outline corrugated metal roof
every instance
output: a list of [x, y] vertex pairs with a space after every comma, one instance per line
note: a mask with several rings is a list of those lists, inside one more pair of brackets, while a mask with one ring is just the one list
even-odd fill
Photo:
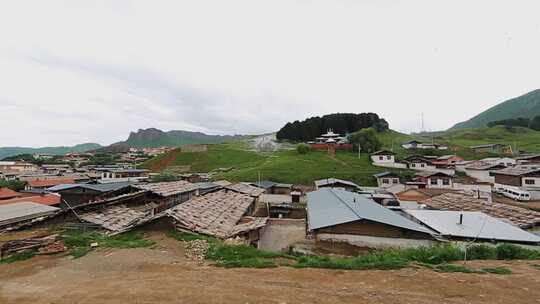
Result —
[[341, 184], [349, 185], [353, 187], [360, 188], [360, 186], [350, 181], [333, 178], [328, 178], [326, 179], [317, 180], [314, 182], [317, 187], [318, 187], [330, 185], [338, 183], [343, 183]]
[[3, 205], [0, 205], [0, 225], [3, 222], [16, 222], [17, 219], [21, 218], [36, 217], [48, 215], [60, 210], [59, 208], [48, 206], [41, 204], [30, 202], [21, 202], [17, 203]]
[[430, 230], [376, 203], [372, 200], [363, 195], [358, 194], [342, 190], [325, 188], [320, 190], [308, 193], [308, 217], [309, 229], [312, 230], [351, 222], [364, 219], [389, 225], [402, 228], [421, 232], [431, 234]]
[[495, 171], [491, 173], [498, 174], [509, 175], [514, 176], [518, 176], [525, 175], [538, 172], [540, 171], [540, 169], [532, 169], [527, 167], [518, 166], [514, 167], [511, 167]]
[[[540, 242], [540, 237], [539, 237], [507, 223], [480, 212], [446, 211], [420, 210], [407, 210], [405, 211], [427, 226], [445, 236], [449, 236], [469, 238], [476, 238], [490, 240], [522, 242], [530, 242], [535, 243]], [[459, 224], [460, 213], [463, 215], [463, 223]]]

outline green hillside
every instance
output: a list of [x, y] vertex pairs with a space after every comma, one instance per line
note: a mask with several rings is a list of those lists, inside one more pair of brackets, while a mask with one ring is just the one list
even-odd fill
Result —
[[195, 132], [179, 130], [174, 130], [165, 132], [155, 128], [150, 128], [148, 129], [141, 129], [136, 132], [131, 132], [128, 139], [126, 141], [116, 144], [124, 144], [131, 147], [160, 147], [164, 146], [173, 147], [179, 147], [184, 145], [197, 144], [205, 144], [220, 143], [242, 139], [244, 136], [214, 135], [209, 135], [199, 132]]
[[[387, 170], [372, 165], [368, 154], [362, 154], [359, 159], [357, 153], [347, 152], [338, 152], [335, 158], [331, 157], [325, 152], [312, 152], [303, 155], [299, 154], [294, 150], [280, 151], [268, 153], [259, 153], [248, 150], [248, 144], [246, 140], [228, 143], [208, 145], [208, 152], [188, 153], [182, 152], [178, 149], [169, 153], [161, 155], [146, 162], [143, 166], [156, 172], [171, 170], [178, 166], [191, 166], [191, 172], [207, 172], [220, 168], [232, 168], [229, 172], [220, 173], [218, 177], [232, 181], [255, 181], [259, 178], [274, 181], [288, 183], [312, 184], [314, 180], [332, 177], [351, 180], [365, 186], [375, 186], [375, 181], [371, 175]], [[385, 141], [390, 141], [394, 138], [402, 137], [396, 132], [390, 133], [385, 135]], [[406, 170], [397, 170], [403, 174], [411, 174]]]
[[87, 143], [70, 147], [66, 146], [52, 147], [34, 148], [22, 147], [0, 147], [0, 160], [6, 157], [23, 154], [33, 154], [40, 153], [57, 155], [61, 155], [72, 152], [78, 153], [83, 152], [89, 151], [101, 148], [101, 145], [93, 143]]
[[540, 89], [539, 89], [518, 97], [508, 100], [497, 105], [464, 122], [459, 123], [452, 127], [451, 130], [455, 129], [472, 128], [477, 128], [486, 126], [489, 122], [507, 119], [523, 117], [526, 118], [531, 118], [540, 115]]

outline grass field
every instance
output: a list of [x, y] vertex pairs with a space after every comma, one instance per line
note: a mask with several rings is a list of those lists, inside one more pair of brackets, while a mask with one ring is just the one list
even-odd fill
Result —
[[[220, 168], [234, 168], [226, 173], [222, 173], [217, 177], [234, 181], [254, 181], [260, 179], [287, 183], [310, 184], [315, 180], [332, 177], [350, 180], [365, 186], [371, 186], [376, 183], [372, 175], [387, 170], [372, 165], [369, 157], [366, 153], [358, 157], [358, 153], [348, 152], [337, 152], [335, 158], [331, 157], [325, 152], [312, 152], [302, 155], [293, 150], [283, 150], [275, 152], [257, 153], [248, 149], [248, 140], [234, 142], [208, 145], [208, 152], [183, 153], [178, 149], [147, 161], [142, 167], [150, 169], [155, 172], [162, 172], [178, 166], [189, 166], [191, 172], [207, 172]], [[487, 128], [458, 130], [434, 134], [430, 136], [412, 136], [389, 130], [378, 135], [384, 149], [394, 150], [399, 160], [416, 153], [441, 155], [448, 154], [456, 154], [467, 159], [479, 159], [491, 156], [491, 154], [475, 154], [469, 146], [491, 143], [516, 144], [518, 148], [533, 152], [540, 152], [540, 132], [522, 128], [506, 129], [502, 127]], [[444, 151], [410, 151], [402, 148], [401, 144], [411, 139], [415, 139], [425, 142], [433, 141], [450, 145], [450, 150]], [[403, 170], [394, 170], [402, 175], [410, 175], [411, 171]]]
[[[220, 168], [234, 168], [231, 170], [221, 174], [217, 177], [233, 181], [255, 181], [259, 179], [276, 181], [277, 182], [303, 184], [312, 184], [314, 180], [332, 177], [351, 180], [365, 186], [375, 185], [375, 181], [372, 175], [387, 170], [373, 166], [368, 155], [364, 154], [359, 157], [357, 153], [347, 152], [337, 152], [336, 157], [330, 157], [328, 153], [315, 151], [302, 155], [293, 150], [288, 150], [265, 153], [259, 153], [247, 150], [247, 142], [237, 142], [224, 144], [208, 145], [208, 152], [182, 153], [178, 150], [157, 157], [145, 163], [143, 167], [159, 172], [175, 166], [191, 166], [191, 172], [207, 172]], [[404, 174], [411, 174], [407, 170], [395, 171]]]

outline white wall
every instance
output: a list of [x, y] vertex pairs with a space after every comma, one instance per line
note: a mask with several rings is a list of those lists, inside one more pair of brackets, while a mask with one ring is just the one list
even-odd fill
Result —
[[[383, 177], [381, 178], [377, 178], [378, 186], [378, 187], [383, 188], [388, 188], [398, 184], [400, 184], [399, 179], [400, 178], [391, 178]], [[384, 183], [384, 181], [387, 181], [387, 183]]]
[[407, 164], [402, 163], [398, 163], [397, 162], [393, 163], [373, 163], [374, 166], [389, 168], [407, 169]]
[[467, 175], [476, 179], [483, 182], [487, 182], [494, 183], [495, 180], [494, 177], [493, 177], [489, 175], [491, 173], [487, 170], [467, 170], [465, 171], [466, 175]]
[[395, 156], [393, 155], [372, 155], [371, 158], [373, 163], [379, 164], [383, 164], [394, 163], [395, 161]]
[[[449, 184], [444, 186], [443, 181], [444, 178], [436, 177], [429, 177], [427, 183], [427, 188], [434, 189], [449, 189], [453, 188], [453, 180], [450, 178], [448, 178], [449, 182]], [[436, 184], [432, 184], [432, 181], [436, 181]]]

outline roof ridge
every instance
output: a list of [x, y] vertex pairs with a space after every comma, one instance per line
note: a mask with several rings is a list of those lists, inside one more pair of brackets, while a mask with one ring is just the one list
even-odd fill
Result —
[[[360, 219], [365, 219], [361, 216], [347, 203], [336, 193], [335, 193], [333, 188], [330, 188], [329, 191], [343, 204], [350, 210]], [[355, 194], [354, 192], [353, 194]]]

